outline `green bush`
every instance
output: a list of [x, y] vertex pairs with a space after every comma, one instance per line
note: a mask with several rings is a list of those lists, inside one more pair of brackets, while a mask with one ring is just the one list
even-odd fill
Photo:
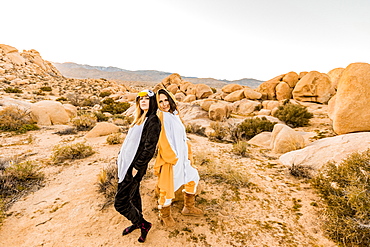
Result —
[[35, 130], [39, 129], [38, 126], [33, 123], [27, 111], [22, 110], [15, 106], [7, 106], [0, 111], [0, 130], [7, 131], [14, 131], [18, 133], [24, 133], [30, 130]]
[[261, 117], [263, 118], [248, 118], [246, 119], [241, 123], [232, 129], [232, 138], [234, 141], [243, 140], [248, 140], [252, 138], [256, 135], [265, 131], [271, 132], [276, 122], [271, 122], [265, 117]]
[[51, 92], [52, 90], [53, 89], [49, 86], [44, 86], [39, 88], [41, 89], [39, 90], [44, 91]]
[[92, 148], [92, 147], [84, 143], [74, 143], [76, 144], [64, 145], [57, 145], [53, 148], [53, 152], [52, 159], [54, 163], [61, 163], [65, 161], [66, 160], [72, 160], [85, 158], [90, 156], [94, 154], [95, 153]]
[[7, 93], [20, 93], [24, 92], [20, 89], [11, 87], [8, 87], [3, 90]]
[[99, 95], [99, 97], [103, 97], [101, 98], [106, 97], [111, 95], [111, 92], [107, 91], [105, 92], [101, 92]]
[[112, 99], [110, 98], [108, 98], [102, 101], [103, 106], [102, 107], [101, 112], [108, 112], [114, 115], [115, 114], [120, 114], [126, 111], [130, 106], [130, 104], [126, 102], [116, 102]]
[[313, 114], [307, 111], [307, 108], [303, 106], [290, 103], [287, 103], [283, 105], [278, 107], [278, 109], [274, 114], [275, 117], [284, 122], [289, 126], [294, 128], [297, 127], [301, 127], [306, 126], [309, 124], [309, 120], [313, 117]]
[[108, 121], [109, 117], [104, 114], [101, 112], [94, 112], [95, 117], [96, 117], [98, 122], [101, 122]]
[[354, 153], [349, 156], [338, 164], [331, 162], [327, 163], [323, 169], [316, 177], [312, 179], [312, 185], [323, 199], [325, 206], [326, 221], [323, 225], [329, 236], [341, 246], [370, 246], [370, 148], [362, 153]]

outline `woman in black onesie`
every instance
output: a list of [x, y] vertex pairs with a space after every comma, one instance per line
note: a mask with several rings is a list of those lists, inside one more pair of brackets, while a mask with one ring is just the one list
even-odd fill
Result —
[[144, 219], [142, 212], [142, 203], [139, 189], [141, 181], [147, 170], [148, 164], [154, 155], [161, 128], [160, 121], [156, 114], [158, 108], [155, 95], [151, 90], [142, 90], [136, 98], [136, 108], [134, 121], [131, 125], [127, 135], [119, 153], [117, 161], [118, 169], [118, 187], [114, 204], [116, 210], [132, 222], [132, 225], [124, 229], [122, 235], [126, 235], [137, 229], [141, 229], [141, 235], [137, 241], [144, 242], [152, 224]]

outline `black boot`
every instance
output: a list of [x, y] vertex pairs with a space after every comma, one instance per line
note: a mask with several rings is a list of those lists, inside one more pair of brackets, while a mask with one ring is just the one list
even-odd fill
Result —
[[149, 222], [147, 222], [144, 218], [143, 220], [140, 224], [141, 235], [138, 239], [138, 241], [142, 243], [145, 242], [147, 235], [152, 226], [153, 225]]
[[122, 233], [123, 236], [128, 234], [135, 230], [136, 229], [140, 228], [138, 227], [140, 226], [134, 224], [124, 229]]

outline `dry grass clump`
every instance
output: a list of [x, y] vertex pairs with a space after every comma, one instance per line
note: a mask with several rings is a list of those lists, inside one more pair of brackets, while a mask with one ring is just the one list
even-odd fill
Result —
[[96, 124], [97, 122], [97, 120], [95, 116], [90, 114], [83, 114], [83, 115], [76, 117], [71, 121], [72, 123], [76, 128], [79, 131], [91, 130]]
[[210, 125], [210, 127], [214, 130], [208, 135], [209, 140], [219, 142], [226, 141], [228, 137], [230, 134], [230, 126], [226, 126], [226, 125], [220, 122], [212, 122]]
[[85, 158], [90, 156], [94, 154], [95, 152], [92, 147], [84, 143], [77, 143], [73, 144], [61, 145], [56, 145], [53, 149], [52, 161], [55, 163], [61, 163], [65, 161], [66, 160], [72, 160]]
[[98, 176], [98, 192], [102, 193], [105, 196], [106, 200], [102, 208], [104, 208], [109, 205], [113, 204], [115, 196], [117, 190], [118, 178], [118, 169], [116, 164], [112, 165], [112, 164], [102, 169]]
[[312, 184], [322, 198], [325, 204], [325, 212], [327, 220], [323, 225], [329, 236], [341, 246], [370, 246], [370, 148], [362, 153], [354, 153], [349, 156], [339, 164], [332, 162], [327, 163], [324, 169], [312, 180]]
[[278, 109], [274, 114], [275, 117], [284, 122], [289, 126], [293, 128], [306, 126], [309, 124], [309, 120], [313, 117], [313, 114], [309, 112], [305, 106], [303, 106], [285, 102], [284, 105], [278, 107]]
[[33, 123], [30, 117], [28, 112], [24, 110], [22, 110], [15, 106], [7, 106], [0, 111], [0, 130], [7, 131], [14, 131], [18, 133], [24, 133], [31, 130], [38, 130], [39, 128], [38, 126]]
[[251, 118], [245, 119], [242, 123], [238, 124], [234, 129], [233, 127], [231, 135], [234, 141], [243, 140], [248, 140], [252, 138], [256, 135], [261, 133], [265, 131], [271, 132], [276, 122], [271, 122], [265, 117], [261, 117], [263, 118]]
[[204, 136], [204, 137], [206, 136], [205, 129], [205, 128], [195, 123], [191, 123], [186, 125], [186, 132], [189, 133], [195, 134], [200, 136]]
[[123, 143], [124, 138], [122, 134], [123, 133], [113, 133], [109, 135], [108, 136], [106, 140], [106, 142], [110, 145], [120, 144]]
[[250, 150], [248, 149], [251, 145], [249, 144], [245, 141], [237, 141], [237, 143], [234, 143], [233, 146], [232, 152], [237, 155], [239, 155], [243, 157], [249, 157], [250, 155]]
[[6, 209], [20, 196], [26, 193], [31, 189], [37, 186], [40, 186], [42, 181], [44, 178], [44, 174], [40, 170], [39, 166], [30, 161], [20, 162], [16, 159], [1, 159], [0, 162], [0, 224], [4, 217]]
[[24, 92], [20, 89], [11, 87], [8, 87], [3, 90], [7, 93], [20, 93]]

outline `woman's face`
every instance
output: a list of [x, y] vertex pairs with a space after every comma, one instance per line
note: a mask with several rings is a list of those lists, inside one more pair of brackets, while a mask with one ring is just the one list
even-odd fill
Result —
[[142, 96], [144, 97], [140, 97], [139, 101], [139, 105], [142, 110], [148, 110], [149, 108], [149, 96]]
[[165, 94], [159, 94], [159, 107], [162, 111], [167, 112], [169, 112], [170, 108], [170, 104], [168, 98]]

